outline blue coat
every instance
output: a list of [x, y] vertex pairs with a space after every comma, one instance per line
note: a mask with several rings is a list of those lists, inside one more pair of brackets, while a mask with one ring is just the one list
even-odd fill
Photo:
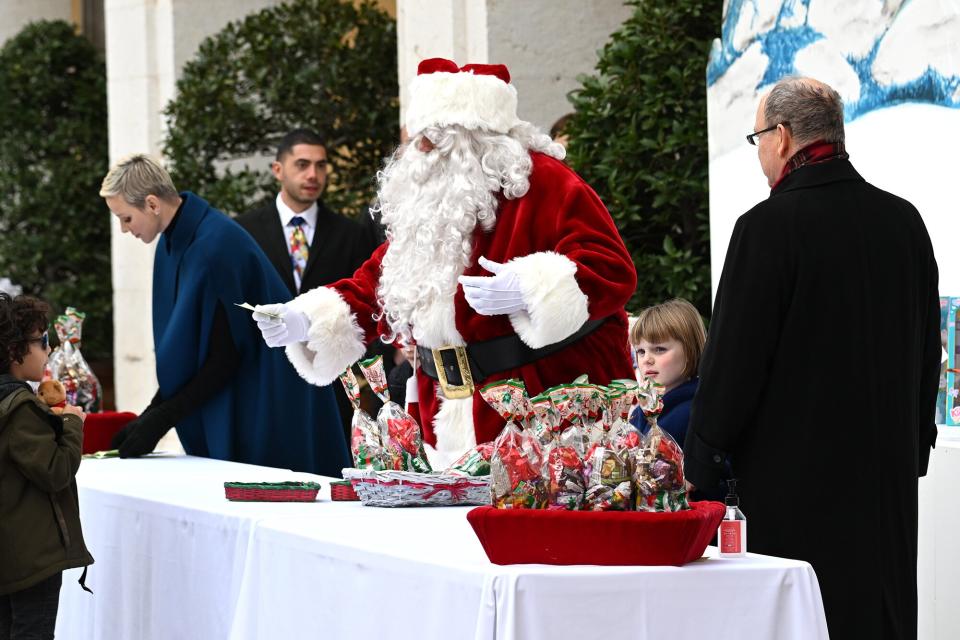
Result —
[[[663, 395], [663, 409], [656, 423], [671, 435], [681, 447], [683, 446], [689, 420], [692, 401], [697, 389], [699, 379], [694, 377]], [[631, 424], [644, 433], [648, 430], [648, 425], [642, 411], [638, 408], [632, 415], [630, 419]]]
[[156, 247], [153, 283], [153, 325], [157, 372], [161, 398], [169, 398], [194, 377], [207, 358], [214, 315], [218, 302], [226, 312], [232, 338], [242, 361], [228, 384], [197, 411], [177, 424], [177, 432], [187, 454], [316, 473], [339, 477], [341, 468], [348, 465], [348, 452], [332, 390], [328, 387], [314, 387], [298, 376], [282, 350], [267, 347], [249, 313], [233, 304], [242, 301], [258, 304], [290, 300], [290, 293], [255, 241], [241, 227], [193, 193], [186, 192], [179, 218], [170, 235], [163, 234]]

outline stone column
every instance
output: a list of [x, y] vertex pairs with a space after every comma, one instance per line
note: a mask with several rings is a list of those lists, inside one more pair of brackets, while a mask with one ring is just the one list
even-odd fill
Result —
[[420, 60], [432, 57], [447, 57], [459, 63], [502, 63], [507, 65], [519, 94], [519, 116], [547, 130], [558, 118], [572, 110], [565, 95], [578, 86], [576, 75], [593, 71], [597, 60], [597, 52], [632, 12], [619, 0], [526, 0], [522, 3], [499, 0], [452, 0], [442, 3], [429, 0], [397, 0], [399, 79], [402, 111], [407, 98], [406, 90]]
[[[108, 103], [109, 150], [111, 164], [129, 153], [146, 152], [159, 155], [165, 133], [164, 108], [175, 93], [175, 82], [183, 66], [195, 53], [202, 39], [220, 30], [229, 22], [266, 7], [279, 4], [281, 0], [207, 0], [200, 2], [185, 0], [106, 0], [104, 6]], [[151, 283], [154, 246], [146, 246], [130, 236], [123, 236], [115, 219], [111, 244], [115, 338], [114, 349], [116, 400], [118, 409], [139, 412], [146, 406], [157, 388], [151, 317]], [[177, 185], [182, 189], [189, 189], [191, 185]]]

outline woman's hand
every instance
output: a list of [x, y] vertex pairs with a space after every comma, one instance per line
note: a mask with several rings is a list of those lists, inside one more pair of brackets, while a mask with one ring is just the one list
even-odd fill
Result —
[[63, 407], [63, 414], [71, 414], [80, 417], [81, 421], [85, 421], [86, 414], [80, 407], [68, 404]]
[[143, 414], [126, 425], [118, 432], [114, 436], [111, 441], [111, 447], [119, 450], [119, 456], [123, 458], [140, 457], [153, 451], [162, 437], [174, 426], [171, 420], [163, 410], [154, 409]]

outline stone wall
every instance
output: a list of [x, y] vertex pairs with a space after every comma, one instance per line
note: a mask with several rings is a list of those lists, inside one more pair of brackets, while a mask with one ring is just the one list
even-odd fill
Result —
[[459, 63], [502, 63], [507, 65], [519, 94], [519, 116], [547, 130], [561, 116], [571, 111], [566, 94], [578, 86], [576, 76], [593, 71], [597, 61], [597, 52], [630, 14], [630, 9], [619, 0], [526, 0], [519, 2], [504, 0], [454, 0], [442, 3], [429, 0], [399, 0], [397, 4], [399, 43], [399, 76], [402, 106], [406, 100], [405, 89], [415, 74], [418, 61], [432, 57], [450, 58]]

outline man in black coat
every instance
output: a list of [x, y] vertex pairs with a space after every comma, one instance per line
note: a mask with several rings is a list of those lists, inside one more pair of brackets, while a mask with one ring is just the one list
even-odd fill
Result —
[[[270, 167], [281, 187], [277, 197], [259, 208], [237, 217], [236, 221], [253, 236], [294, 296], [311, 289], [329, 284], [350, 276], [372, 254], [378, 243], [373, 227], [332, 212], [323, 203], [322, 196], [326, 183], [328, 163], [324, 142], [316, 132], [297, 128], [284, 136], [279, 143], [276, 158]], [[352, 408], [339, 383], [334, 387], [348, 443]]]
[[685, 446], [687, 479], [697, 487], [715, 487], [729, 458], [748, 522], [748, 551], [809, 561], [818, 575], [831, 638], [917, 638], [917, 547], [918, 477], [924, 475], [936, 437], [935, 408], [941, 354], [937, 266], [924, 222], [912, 204], [870, 185], [856, 172], [844, 151], [843, 104], [834, 89], [809, 78], [781, 80], [761, 102], [749, 141], [757, 146], [761, 166], [771, 188], [771, 196], [738, 219], [731, 238], [718, 291]]

